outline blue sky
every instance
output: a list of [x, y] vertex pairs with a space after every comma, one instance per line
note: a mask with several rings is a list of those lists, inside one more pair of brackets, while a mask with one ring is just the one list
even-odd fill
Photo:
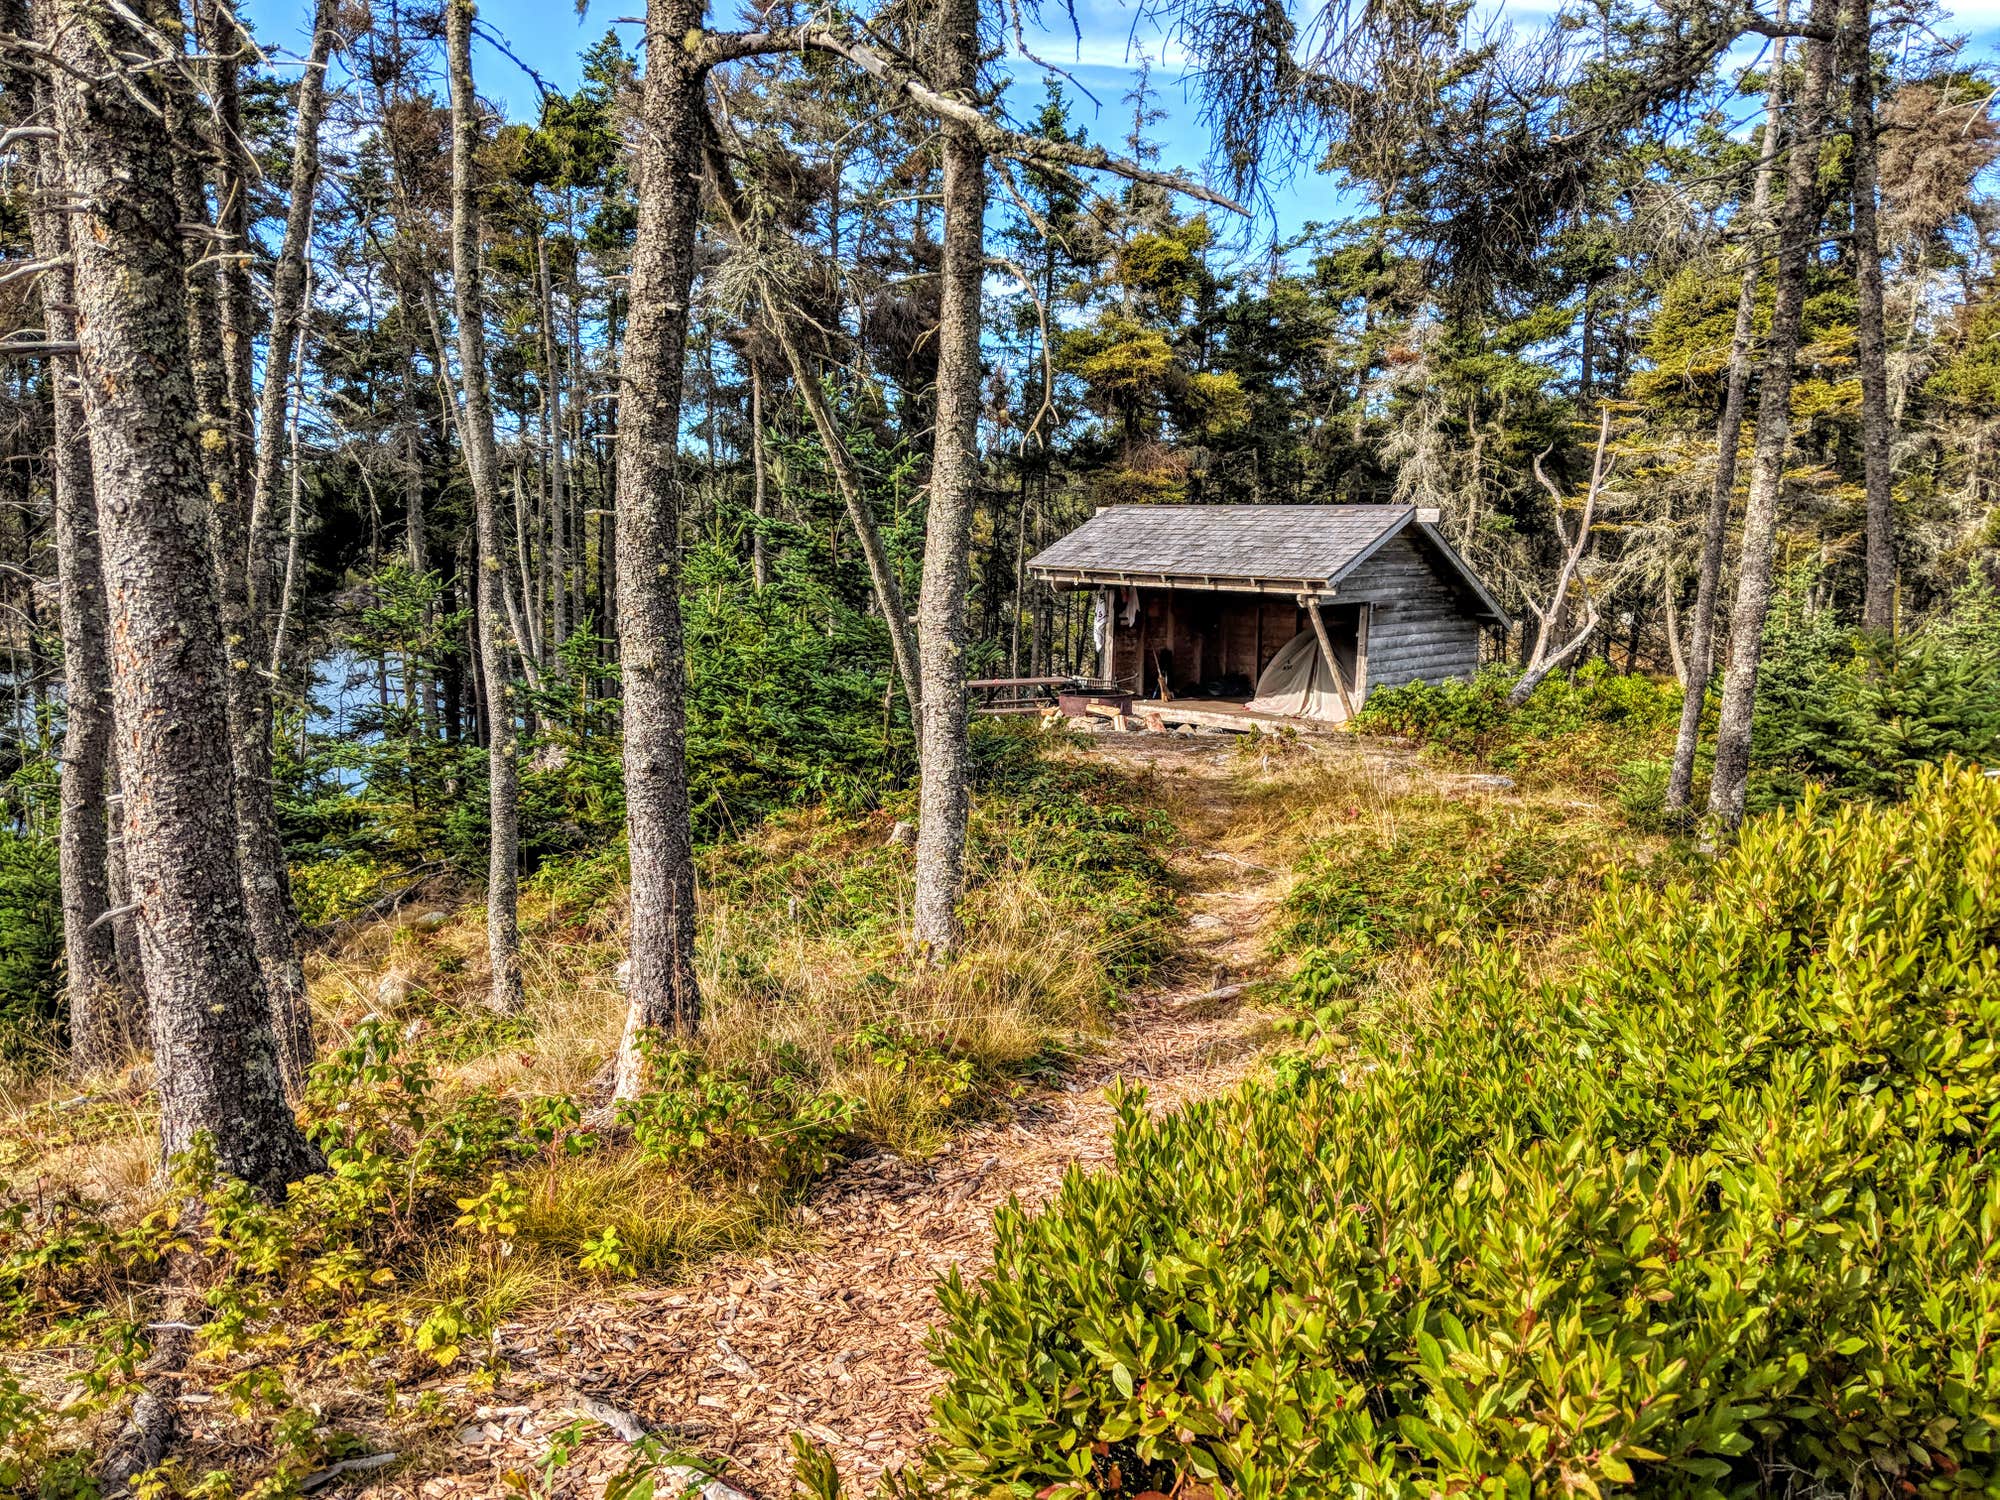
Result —
[[[1072, 88], [1073, 116], [1099, 142], [1116, 147], [1129, 130], [1130, 107], [1124, 100], [1136, 83], [1143, 54], [1154, 59], [1155, 108], [1165, 112], [1151, 132], [1163, 147], [1163, 163], [1198, 171], [1209, 145], [1192, 89], [1183, 83], [1167, 38], [1150, 25], [1135, 26], [1135, 10], [1114, 0], [1075, 0], [1076, 29], [1056, 4], [1046, 6], [1041, 34], [1029, 38], [1037, 55], [1069, 72], [1100, 101], [1095, 106]], [[507, 38], [512, 51], [556, 87], [569, 89], [579, 80], [578, 54], [618, 19], [643, 11], [643, 0], [591, 0], [584, 20], [577, 20], [570, 0], [480, 0], [481, 20]], [[1278, 233], [1288, 235], [1308, 220], [1338, 217], [1339, 210], [1333, 184], [1299, 164], [1294, 171], [1273, 173], [1267, 187]], [[296, 52], [303, 49], [312, 0], [249, 0], [245, 8], [268, 47]], [[1968, 34], [1975, 57], [2000, 58], [2000, 0], [1959, 0], [1948, 6], [1939, 34]], [[483, 94], [505, 101], [516, 116], [530, 116], [536, 105], [536, 87], [518, 65], [488, 46], [475, 59]], [[1040, 68], [1018, 59], [1009, 103], [1018, 115], [1031, 115], [1043, 99]], [[1547, 12], [1547, 6], [1527, 0], [1504, 7], [1517, 20], [1527, 24]], [[620, 27], [629, 41], [637, 41], [637, 25]], [[1273, 232], [1268, 218], [1257, 229], [1259, 239]]]

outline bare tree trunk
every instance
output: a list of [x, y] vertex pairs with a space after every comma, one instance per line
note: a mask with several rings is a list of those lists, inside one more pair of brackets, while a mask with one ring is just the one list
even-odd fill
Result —
[[[961, 940], [958, 907], [963, 888], [970, 775], [964, 664], [969, 531], [980, 482], [978, 441], [984, 253], [985, 155], [977, 133], [964, 122], [948, 120], [943, 127], [943, 236], [935, 440], [918, 622], [923, 690], [920, 712], [920, 825], [916, 860], [913, 939], [919, 950], [939, 959], [953, 954]], [[938, 0], [935, 79], [941, 93], [968, 100], [976, 87], [980, 52], [978, 0]]]
[[[55, 99], [74, 207], [80, 371], [91, 441], [109, 609], [113, 695], [124, 777], [129, 869], [150, 997], [164, 1150], [170, 1158], [207, 1133], [222, 1169], [274, 1192], [319, 1164], [288, 1108], [262, 978], [251, 937], [241, 878], [216, 576], [205, 546], [208, 499], [193, 440], [198, 416], [191, 379], [177, 200], [161, 73], [126, 70], [117, 52], [148, 45], [106, 0], [52, 0]], [[179, 15], [165, 0], [135, 0], [149, 25], [171, 31]], [[87, 82], [107, 74], [120, 78], [115, 88]]]
[[[1761, 160], [1755, 176], [1723, 410], [1717, 427], [1717, 467], [1704, 523], [1695, 603], [1683, 677], [1683, 706], [1663, 808], [1679, 813], [1690, 806], [1701, 719], [1714, 667], [1716, 606], [1736, 483], [1741, 432], [1753, 360], [1754, 322], [1762, 256], [1757, 240], [1769, 222], [1771, 197], [1784, 105], [1783, 86], [1786, 43], [1782, 37], [1776, 40], [1768, 76], [1766, 117], [1761, 139]], [[1781, 24], [1788, 10], [1787, 0], [1781, 0], [1778, 13]]]
[[1857, 359], [1861, 396], [1865, 505], [1865, 580], [1863, 626], [1886, 633], [1893, 628], [1895, 576], [1895, 523], [1891, 464], [1893, 431], [1888, 390], [1883, 271], [1878, 222], [1877, 136], [1872, 43], [1873, 22], [1871, 0], [1852, 0], [1845, 39], [1851, 96], [1851, 142], [1850, 173], [1853, 241], [1857, 294]]
[[[1779, 215], [1774, 303], [1761, 378], [1757, 426], [1736, 597], [1731, 619], [1729, 656], [1718, 729], [1709, 810], [1727, 827], [1739, 826], [1745, 810], [1753, 713], [1764, 625], [1768, 612], [1777, 523], [1790, 437], [1790, 404], [1810, 259], [1822, 213], [1816, 178], [1828, 115], [1832, 42], [1818, 38], [1809, 42], [1787, 169], [1786, 196]], [[1831, 34], [1839, 0], [1813, 0], [1809, 19], [1816, 29]]]
[[821, 388], [805, 360], [783, 311], [766, 304], [767, 320], [787, 359], [795, 386], [813, 422], [851, 524], [856, 533], [890, 637], [893, 659], [914, 716], [919, 713], [922, 699], [922, 670], [916, 633], [909, 618], [893, 564], [884, 545], [859, 472]]
[[[105, 915], [111, 908], [106, 789], [112, 730], [103, 584], [88, 435], [73, 366], [61, 359], [49, 367], [53, 427], [50, 459], [64, 671], [65, 726], [61, 750], [59, 859], [71, 1065], [82, 1074], [123, 1062], [130, 1040], [121, 1018], [115, 933]], [[63, 210], [67, 187], [59, 151], [46, 140], [34, 146], [32, 235], [35, 258], [51, 265], [39, 282], [45, 336], [53, 342], [72, 343], [77, 336], [68, 216]], [[32, 101], [38, 127], [50, 123], [48, 89], [11, 67], [4, 80], [19, 99]], [[21, 0], [0, 5], [0, 29], [25, 37], [30, 25]]]
[[447, 0], [445, 13], [451, 110], [452, 162], [452, 252], [461, 381], [461, 437], [474, 496], [478, 559], [477, 605], [483, 675], [489, 709], [489, 813], [488, 938], [491, 981], [488, 1005], [504, 1013], [518, 1010], [523, 1002], [518, 929], [518, 762], [509, 668], [507, 558], [499, 520], [498, 469], [484, 335], [479, 221], [475, 199], [475, 154], [479, 138], [471, 59], [472, 0]]
[[337, 37], [338, 0], [316, 0], [310, 53], [298, 83], [292, 137], [292, 177], [283, 239], [272, 275], [272, 312], [263, 386], [258, 394], [258, 443], [250, 498], [247, 570], [254, 621], [269, 607], [264, 597], [272, 576], [275, 492], [281, 459], [281, 436], [287, 432], [287, 401], [296, 349], [303, 339], [310, 310], [308, 263], [316, 198], [321, 172], [320, 135], [324, 112], [325, 76]]
[[198, 50], [208, 55], [195, 74], [208, 80], [211, 95], [208, 112], [213, 123], [212, 155], [217, 206], [216, 225], [222, 237], [213, 248], [229, 253], [213, 270], [220, 323], [224, 392], [224, 427], [236, 473], [229, 490], [240, 505], [250, 491], [255, 436], [250, 427], [254, 357], [254, 296], [249, 258], [250, 184], [257, 173], [244, 138], [237, 60], [246, 53], [247, 41], [230, 7], [218, 0], [192, 0]]
[[1585, 597], [1585, 621], [1566, 643], [1559, 646], [1556, 640], [1567, 624], [1570, 588], [1591, 540], [1596, 508], [1615, 461], [1608, 451], [1611, 414], [1608, 406], [1602, 409], [1591, 479], [1577, 533], [1572, 540], [1565, 531], [1562, 519], [1563, 495], [1545, 474], [1539, 454], [1533, 462], [1533, 473], [1554, 501], [1556, 526], [1566, 545], [1565, 559], [1547, 610], [1530, 598], [1528, 604], [1538, 617], [1538, 628], [1524, 670], [1509, 693], [1509, 707], [1521, 707], [1548, 675], [1568, 662], [1588, 643], [1600, 620], [1595, 601]]
[[[268, 670], [272, 681], [277, 681], [283, 672], [289, 627], [294, 611], [303, 537], [303, 460], [301, 427], [304, 396], [304, 342], [296, 347], [294, 367], [289, 376], [298, 393], [298, 404], [291, 410], [285, 440], [289, 455], [288, 502], [283, 565], [279, 572]], [[269, 434], [265, 442], [275, 448], [278, 434]], [[268, 694], [264, 701], [264, 712], [269, 715]]]
[[1024, 462], [1019, 475], [1013, 542], [1012, 601], [1009, 640], [1009, 676], [1021, 677], [1021, 651], [1028, 499], [1028, 476]]
[[1670, 570], [1663, 578], [1663, 595], [1662, 599], [1664, 631], [1670, 664], [1677, 683], [1685, 691], [1691, 680], [1689, 665], [1680, 639], [1678, 621], [1678, 602], [1675, 597], [1674, 580]]
[[700, 1023], [701, 1001], [695, 966], [697, 899], [685, 759], [683, 624], [679, 606], [681, 485], [677, 462], [689, 295], [693, 276], [704, 124], [703, 70], [681, 41], [702, 21], [701, 0], [649, 0], [641, 135], [637, 149], [639, 203], [620, 382], [616, 475], [615, 600], [624, 696], [624, 763], [631, 870], [629, 1009], [616, 1072], [615, 1096], [633, 1098], [646, 1081], [641, 1042], [649, 1033], [693, 1031]]
[[119, 981], [126, 1001], [119, 1019], [125, 1035], [135, 1047], [150, 1031], [144, 970], [125, 857], [126, 844], [124, 802], [115, 752], [107, 758], [107, 801], [109, 808], [106, 869], [109, 898], [114, 915], [107, 925], [112, 933]]
[[533, 568], [528, 534], [532, 509], [525, 493], [521, 468], [517, 463], [512, 470], [513, 529], [520, 590], [518, 604], [511, 593], [509, 599], [511, 628], [524, 658], [544, 660], [543, 640], [538, 624]]
[[559, 653], [569, 633], [570, 608], [566, 570], [568, 566], [568, 484], [561, 374], [558, 361], [559, 344], [554, 318], [554, 300], [545, 238], [536, 235], [542, 352], [546, 382], [542, 407], [545, 446], [549, 470], [550, 528], [546, 566], [549, 582], [548, 643], [552, 654]]

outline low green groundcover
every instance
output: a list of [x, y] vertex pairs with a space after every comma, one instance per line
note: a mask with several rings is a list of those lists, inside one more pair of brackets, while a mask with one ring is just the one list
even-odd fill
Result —
[[1692, 886], [1613, 889], [1586, 932], [1587, 958], [1539, 982], [1498, 944], [1474, 953], [1428, 999], [1322, 1018], [1320, 1041], [1266, 1084], [1154, 1121], [1128, 1096], [1111, 1174], [1073, 1176], [1047, 1211], [1002, 1213], [995, 1271], [975, 1288], [948, 1287], [939, 1463], [969, 1494], [1066, 1497], [1208, 1490], [1239, 1497], [1641, 1491], [1691, 1495], [1991, 1493], [2000, 1488], [2000, 1067], [2000, 782], [1957, 767], [1923, 773], [1907, 803], [1881, 808], [1808, 806], [1753, 822], [1737, 848]]

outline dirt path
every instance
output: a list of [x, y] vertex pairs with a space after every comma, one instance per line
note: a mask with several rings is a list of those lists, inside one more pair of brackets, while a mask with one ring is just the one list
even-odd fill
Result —
[[[790, 1434], [803, 1430], [831, 1451], [855, 1496], [871, 1493], [877, 1474], [915, 1458], [939, 1375], [924, 1355], [925, 1339], [938, 1315], [933, 1283], [953, 1266], [972, 1278], [990, 1264], [993, 1210], [1012, 1196], [1032, 1204], [1048, 1199], [1072, 1165], [1097, 1166], [1111, 1159], [1108, 1085], [1118, 1079], [1145, 1083], [1157, 1108], [1221, 1092], [1249, 1072], [1269, 1036], [1267, 1020], [1234, 1001], [1187, 1003], [1186, 996], [1257, 976], [1284, 877], [1230, 844], [1241, 787], [1225, 740], [1137, 736], [1105, 744], [1101, 753], [1154, 773], [1185, 834], [1176, 862], [1188, 889], [1188, 942], [1196, 957], [1187, 981], [1174, 993], [1135, 997], [1101, 1051], [1078, 1065], [1063, 1089], [1029, 1100], [1010, 1121], [972, 1128], [939, 1157], [920, 1162], [879, 1155], [834, 1172], [801, 1213], [814, 1245], [794, 1254], [718, 1261], [692, 1283], [580, 1307], [551, 1325], [519, 1330], [504, 1351], [513, 1369], [540, 1372], [551, 1385], [531, 1394], [496, 1393], [454, 1439], [445, 1476], [375, 1485], [374, 1492], [444, 1497], [506, 1494], [505, 1472], [533, 1470], [556, 1431], [575, 1418], [559, 1382], [569, 1382], [704, 1455], [729, 1459], [728, 1482], [770, 1500], [791, 1494]], [[590, 1441], [560, 1477], [561, 1493], [592, 1495], [625, 1458], [620, 1443]]]

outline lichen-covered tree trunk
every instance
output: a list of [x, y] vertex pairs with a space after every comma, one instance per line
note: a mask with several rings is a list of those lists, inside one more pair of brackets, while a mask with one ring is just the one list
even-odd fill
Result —
[[[1704, 524], [1683, 689], [1683, 705], [1664, 803], [1665, 811], [1678, 814], [1690, 807], [1701, 720], [1714, 667], [1716, 608], [1738, 473], [1738, 453], [1753, 364], [1754, 326], [1763, 255], [1757, 239], [1768, 230], [1775, 166], [1781, 138], [1786, 41], [1781, 37], [1774, 45], [1767, 86], [1765, 121], [1761, 137], [1761, 157], [1746, 218], [1744, 256], [1723, 406], [1717, 429], [1717, 465]], [[1675, 607], [1670, 591], [1666, 606], [1670, 621]]]
[[[150, 999], [164, 1150], [170, 1158], [206, 1133], [222, 1168], [273, 1192], [318, 1163], [286, 1101], [261, 973], [251, 939], [238, 857], [224, 662], [213, 564], [206, 547], [209, 502], [200, 465], [173, 157], [178, 147], [163, 129], [163, 73], [125, 70], [116, 50], [140, 45], [131, 26], [107, 0], [50, 0], [56, 65], [52, 75], [63, 158], [72, 194], [80, 373], [95, 477], [108, 608], [111, 674], [126, 813], [127, 859]], [[138, 0], [134, 7], [149, 25], [171, 32], [178, 15], [164, 0]], [[87, 81], [116, 75], [117, 87]]]
[[690, 1031], [700, 1023], [701, 1001], [695, 966], [696, 894], [686, 777], [683, 630], [679, 605], [681, 485], [677, 462], [687, 318], [700, 202], [702, 69], [683, 41], [702, 21], [699, 0], [656, 0], [648, 6], [647, 61], [637, 157], [639, 207], [621, 371], [616, 472], [616, 611], [623, 689], [624, 763], [631, 870], [629, 1009], [614, 1085], [618, 1098], [631, 1098], [645, 1082], [640, 1042], [648, 1032]]
[[1817, 177], [1828, 113], [1836, 0], [1812, 0], [1809, 24], [1819, 33], [1808, 44], [1788, 159], [1785, 198], [1779, 213], [1773, 307], [1760, 379], [1757, 423], [1736, 593], [1731, 616], [1729, 654], [1717, 735], [1709, 811], [1728, 828], [1740, 825], [1745, 809], [1753, 716], [1763, 632], [1769, 606], [1775, 539], [1791, 433], [1791, 399], [1810, 259], [1822, 216]]
[[[943, 128], [943, 234], [935, 439], [918, 618], [921, 684], [920, 817], [916, 864], [913, 936], [919, 951], [942, 958], [956, 951], [960, 936], [958, 908], [963, 889], [970, 774], [964, 665], [969, 533], [979, 487], [978, 430], [981, 352], [981, 294], [984, 270], [985, 155], [978, 136], [967, 124], [951, 120]], [[969, 104], [976, 86], [979, 56], [978, 0], [939, 0], [936, 75], [940, 91]]]
[[[123, 1061], [132, 1039], [124, 1022], [111, 909], [106, 791], [112, 727], [104, 596], [88, 438], [73, 366], [58, 358], [48, 371], [53, 409], [50, 466], [64, 672], [65, 726], [61, 752], [59, 860], [71, 1063], [78, 1072], [91, 1072]], [[38, 283], [46, 338], [67, 344], [77, 339], [72, 278], [66, 263], [71, 251], [62, 159], [54, 144], [43, 139], [33, 146], [31, 234], [36, 260], [51, 264]], [[0, 78], [35, 118], [10, 118], [7, 123], [45, 129], [53, 118], [47, 89], [21, 69], [7, 68]], [[23, 0], [0, 3], [0, 30], [26, 37], [30, 25]]]
[[[230, 277], [218, 273], [206, 235], [186, 241], [188, 342], [200, 431], [200, 458], [211, 501], [209, 518], [224, 648], [240, 865], [251, 932], [261, 967], [287, 1091], [294, 1100], [301, 1094], [312, 1057], [310, 1015], [286, 860], [273, 802], [268, 688], [247, 578], [243, 445], [249, 440], [236, 416], [242, 374], [235, 366], [243, 339], [230, 331], [233, 321], [247, 317], [230, 296]], [[176, 188], [184, 223], [211, 228], [204, 152], [185, 148], [175, 154]], [[176, 141], [200, 140], [206, 112], [185, 75], [170, 75], [166, 117]], [[225, 205], [244, 190], [238, 173], [223, 168], [216, 197]], [[227, 75], [234, 64], [219, 61], [210, 65]], [[229, 152], [218, 145], [215, 160], [227, 161]]]
[[485, 345], [484, 306], [479, 255], [480, 226], [475, 194], [478, 129], [470, 47], [474, 7], [470, 0], [447, 0], [445, 15], [451, 104], [452, 192], [451, 240], [461, 388], [461, 438], [474, 497], [478, 573], [476, 595], [482, 671], [489, 711], [489, 815], [488, 944], [491, 975], [488, 1004], [502, 1013], [518, 1010], [523, 1002], [518, 929], [518, 752], [512, 700], [506, 573], [507, 553], [499, 517], [499, 477]]
[[548, 646], [551, 659], [557, 659], [569, 634], [571, 615], [567, 578], [569, 489], [565, 445], [565, 417], [562, 401], [563, 372], [560, 365], [561, 344], [557, 336], [555, 308], [546, 237], [536, 235], [539, 332], [543, 364], [544, 387], [541, 411], [545, 455], [548, 466], [549, 529], [544, 567], [548, 585]]
[[1878, 163], [1872, 8], [1869, 0], [1852, 0], [1845, 28], [1845, 64], [1850, 86], [1851, 144], [1849, 161], [1852, 214], [1852, 243], [1857, 295], [1857, 365], [1860, 384], [1865, 507], [1865, 585], [1862, 617], [1865, 628], [1888, 633], [1893, 627], [1896, 568], [1892, 460], [1893, 421], [1888, 391], [1883, 269], [1878, 220]]

